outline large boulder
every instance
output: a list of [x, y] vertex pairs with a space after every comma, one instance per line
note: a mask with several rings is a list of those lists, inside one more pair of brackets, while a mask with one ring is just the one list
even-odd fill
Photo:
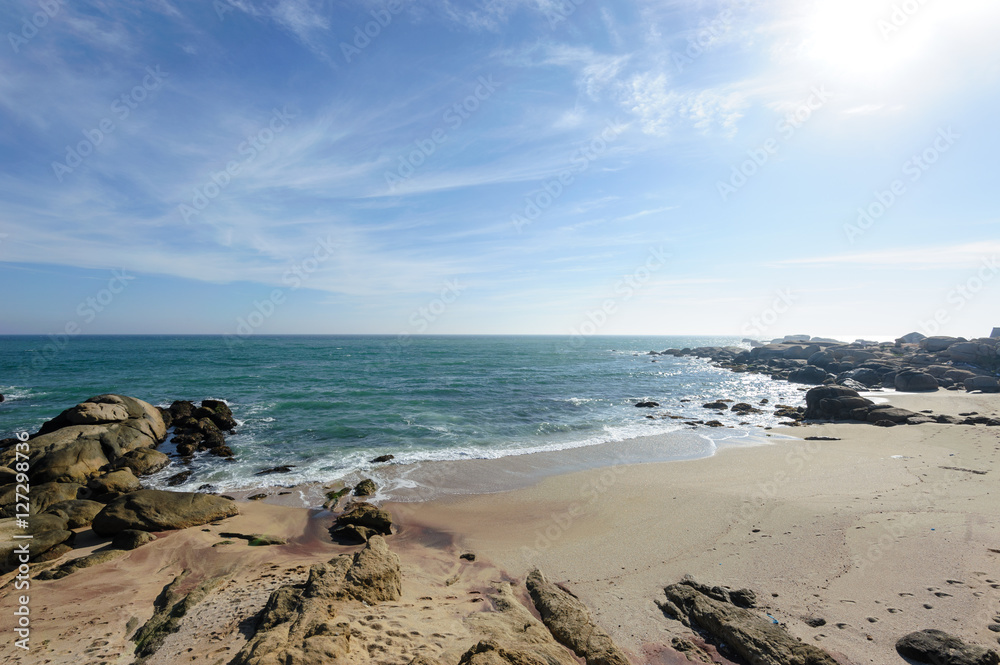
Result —
[[900, 372], [895, 375], [894, 382], [894, 386], [896, 390], [904, 392], [930, 392], [937, 391], [939, 387], [937, 379], [933, 375], [918, 370], [908, 369]]
[[[0, 520], [0, 574], [16, 569], [22, 562], [21, 557], [25, 555], [16, 551], [26, 543], [29, 543], [27, 555], [30, 561], [48, 560], [55, 553], [61, 554], [63, 550], [68, 550], [75, 534], [68, 528], [67, 521], [63, 516], [48, 514], [42, 514], [31, 517], [28, 528], [24, 530], [13, 518]], [[14, 540], [13, 535], [28, 535], [32, 535], [32, 540]]]
[[140, 490], [140, 482], [129, 468], [125, 468], [108, 473], [92, 479], [88, 483], [88, 489], [92, 490], [97, 496], [106, 495], [119, 495]]
[[104, 508], [105, 504], [95, 501], [84, 499], [75, 499], [56, 503], [48, 507], [46, 512], [57, 516], [67, 521], [68, 528], [73, 529], [90, 525], [97, 514]]
[[987, 376], [975, 376], [964, 380], [963, 385], [967, 391], [981, 391], [985, 393], [995, 393], [1000, 392], [1000, 382], [995, 378]]
[[826, 370], [816, 366], [810, 365], [791, 371], [788, 376], [788, 381], [794, 383], [800, 383], [810, 385], [815, 385], [822, 384], [829, 376]]
[[578, 656], [585, 659], [587, 665], [630, 665], [626, 656], [606, 632], [594, 623], [585, 605], [577, 598], [563, 589], [547, 581], [542, 573], [536, 569], [529, 574], [526, 583], [530, 596], [543, 621], [557, 641], [571, 649]]
[[927, 629], [911, 633], [898, 640], [895, 646], [900, 656], [922, 663], [933, 665], [997, 665], [1000, 661], [997, 652], [979, 646], [967, 644], [960, 639], [939, 630]]
[[[42, 426], [37, 435], [28, 441], [31, 483], [68, 482], [84, 484], [91, 478], [99, 474], [103, 468], [131, 450], [154, 447], [165, 439], [166, 427], [158, 410], [142, 400], [118, 395], [99, 395], [68, 409]], [[9, 466], [15, 459], [15, 450], [11, 448], [0, 453], [0, 466]]]
[[932, 353], [936, 353], [944, 351], [954, 344], [967, 341], [963, 338], [943, 336], [932, 336], [924, 339], [919, 342], [920, 348]]
[[919, 332], [911, 332], [896, 339], [895, 341], [900, 344], [909, 344], [918, 343], [927, 338], [926, 336]]
[[810, 389], [805, 396], [807, 405], [804, 417], [808, 420], [848, 418], [852, 417], [850, 413], [856, 409], [870, 406], [874, 403], [870, 400], [861, 397], [857, 391], [845, 387], [833, 385], [834, 386], [822, 386]]
[[93, 519], [93, 530], [100, 535], [113, 535], [128, 528], [146, 531], [160, 531], [185, 528], [199, 525], [236, 515], [239, 511], [235, 502], [226, 498], [200, 493], [174, 492], [155, 490], [141, 490], [120, 497], [111, 502]]
[[879, 405], [868, 410], [867, 421], [873, 423], [877, 423], [883, 421], [890, 421], [894, 423], [901, 423], [905, 422], [910, 418], [916, 418], [921, 417], [920, 413], [915, 412], [905, 409], [893, 407], [886, 405], [886, 408], [878, 408], [884, 405]]

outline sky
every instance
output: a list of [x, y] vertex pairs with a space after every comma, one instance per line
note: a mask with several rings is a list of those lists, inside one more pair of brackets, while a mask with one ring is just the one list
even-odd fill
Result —
[[784, 0], [766, 1], [434, 0], [247, 0], [115, 2], [0, 0], [4, 39], [0, 55], [0, 334], [206, 333], [245, 336], [256, 334], [719, 334], [764, 339], [790, 334], [889, 339], [910, 332], [983, 337], [1000, 324], [1000, 212], [996, 200], [1000, 153], [1000, 4], [992, 0]]

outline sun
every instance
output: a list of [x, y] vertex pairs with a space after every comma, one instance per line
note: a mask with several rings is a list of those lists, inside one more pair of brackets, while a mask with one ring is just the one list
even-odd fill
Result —
[[921, 53], [927, 31], [926, 24], [931, 18], [918, 16], [928, 0], [903, 2], [912, 12], [894, 11], [893, 6], [900, 7], [899, 2], [885, 2], [881, 0], [817, 0], [805, 23], [805, 34], [801, 53], [808, 60], [834, 75], [859, 79], [877, 78], [888, 75]]

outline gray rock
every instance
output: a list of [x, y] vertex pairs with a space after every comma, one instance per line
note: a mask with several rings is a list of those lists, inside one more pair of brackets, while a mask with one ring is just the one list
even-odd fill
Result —
[[938, 390], [939, 386], [936, 378], [930, 374], [917, 370], [904, 370], [896, 374], [894, 381], [894, 386], [896, 390], [906, 392], [933, 392]]
[[821, 384], [827, 379], [829, 375], [824, 369], [812, 365], [796, 369], [789, 373], [788, 380], [790, 382], [811, 385], [816, 385]]
[[1000, 661], [997, 652], [979, 646], [967, 644], [960, 639], [939, 630], [928, 629], [911, 633], [898, 640], [895, 646], [897, 651], [902, 657], [933, 665], [997, 665]]
[[1000, 382], [995, 378], [987, 376], [977, 376], [965, 379], [963, 384], [966, 390], [971, 392], [977, 390], [986, 393], [995, 393], [1000, 392]]
[[836, 665], [836, 661], [824, 651], [810, 644], [798, 641], [780, 626], [746, 609], [709, 597], [688, 584], [680, 583], [665, 587], [666, 602], [661, 602], [660, 606], [664, 613], [680, 620], [688, 626], [698, 627], [732, 648], [742, 657], [755, 665]]
[[92, 490], [97, 496], [104, 495], [111, 495], [115, 496], [136, 491], [140, 488], [140, 482], [128, 467], [91, 479], [88, 483], [88, 489]]
[[928, 337], [920, 341], [920, 348], [932, 353], [940, 352], [945, 350], [955, 343], [967, 341], [963, 338], [959, 338], [943, 336]]
[[135, 476], [139, 476], [150, 475], [166, 467], [170, 461], [167, 455], [159, 451], [149, 448], [138, 448], [127, 453], [115, 461], [114, 467], [118, 469], [127, 468], [131, 470]]
[[895, 342], [902, 344], [909, 344], [918, 343], [926, 338], [926, 336], [919, 332], [911, 332], [896, 339]]

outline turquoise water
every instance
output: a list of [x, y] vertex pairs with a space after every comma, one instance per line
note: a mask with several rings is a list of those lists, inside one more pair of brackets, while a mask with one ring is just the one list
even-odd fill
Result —
[[[83, 336], [60, 341], [41, 336], [0, 336], [0, 391], [8, 400], [0, 405], [0, 438], [21, 430], [32, 431], [64, 409], [98, 393], [124, 393], [164, 407], [176, 399], [224, 399], [241, 425], [228, 442], [236, 453], [236, 463], [200, 454], [191, 467], [195, 472], [182, 489], [194, 489], [206, 483], [225, 489], [337, 479], [368, 466], [368, 460], [380, 454], [394, 454], [397, 463], [495, 457], [592, 445], [684, 429], [676, 420], [644, 418], [651, 411], [633, 407], [637, 400], [657, 400], [671, 414], [709, 418], [701, 404], [709, 399], [728, 398], [755, 403], [764, 397], [799, 404], [802, 394], [793, 386], [761, 376], [729, 373], [692, 358], [648, 357], [645, 352], [673, 347], [740, 344], [736, 338], [620, 337], [593, 338], [456, 336], [398, 338], [373, 336], [253, 336], [235, 345], [218, 336]], [[709, 442], [748, 436], [757, 425], [774, 423], [767, 413], [746, 418], [731, 417], [728, 425], [749, 419], [752, 425], [698, 430]], [[294, 464], [292, 474], [254, 477], [263, 467]], [[182, 468], [176, 463], [152, 479], [155, 485]]]

